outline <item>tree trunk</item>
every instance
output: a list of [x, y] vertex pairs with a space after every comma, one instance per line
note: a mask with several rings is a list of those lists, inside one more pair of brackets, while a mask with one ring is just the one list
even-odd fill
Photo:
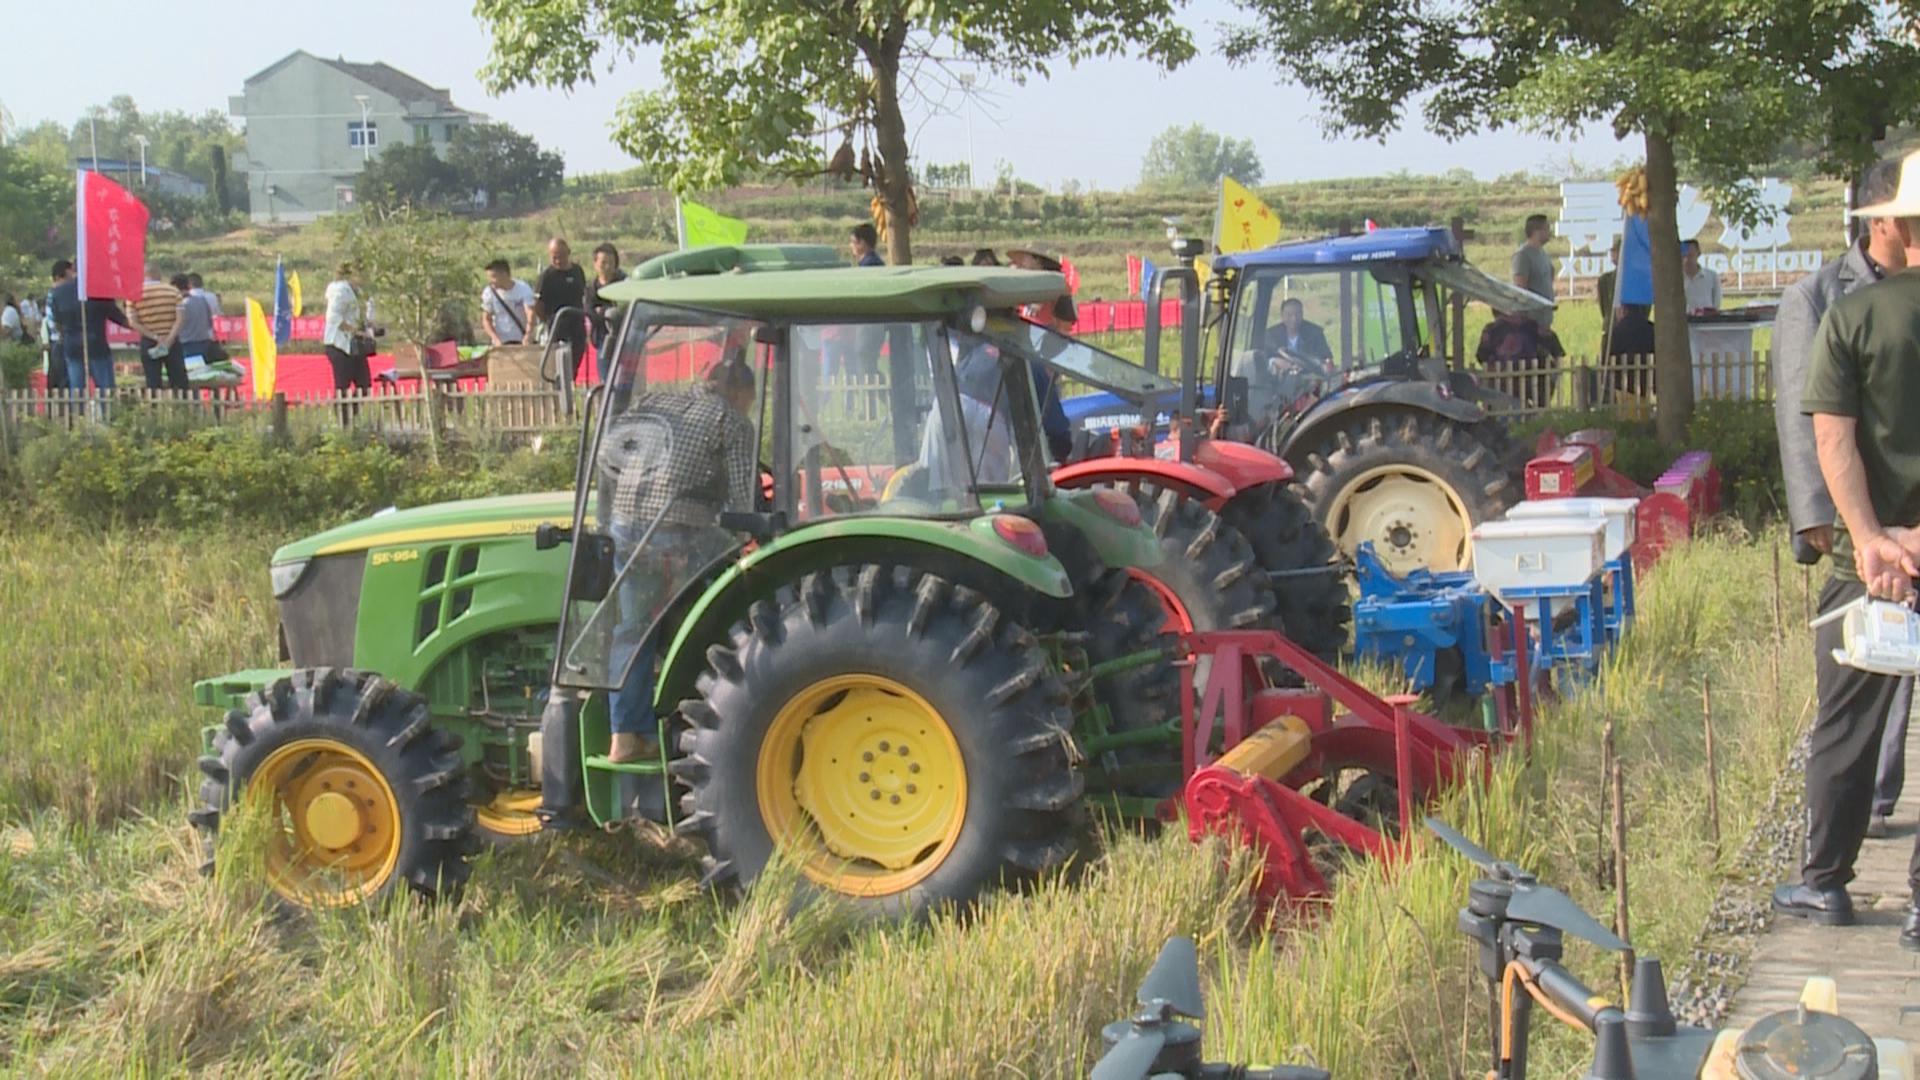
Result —
[[911, 243], [909, 158], [910, 150], [898, 94], [899, 63], [905, 34], [888, 33], [867, 54], [874, 73], [875, 93], [874, 124], [880, 159], [877, 186], [888, 212], [887, 260], [890, 265], [903, 266], [912, 263]]
[[1654, 289], [1656, 409], [1656, 436], [1663, 447], [1676, 448], [1683, 442], [1694, 407], [1692, 361], [1677, 221], [1678, 178], [1673, 146], [1669, 136], [1648, 132], [1645, 136], [1649, 232]]

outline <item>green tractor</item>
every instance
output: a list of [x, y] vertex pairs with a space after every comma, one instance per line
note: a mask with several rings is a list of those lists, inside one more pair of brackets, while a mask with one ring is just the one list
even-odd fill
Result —
[[[286, 666], [201, 681], [195, 699], [227, 713], [205, 732], [199, 825], [212, 845], [223, 817], [251, 792], [270, 814], [266, 874], [277, 893], [296, 906], [348, 906], [407, 889], [430, 897], [459, 890], [480, 837], [506, 840], [540, 830], [653, 820], [705, 842], [709, 883], [747, 884], [784, 848], [817, 890], [884, 913], [919, 913], [1043, 871], [1068, 857], [1088, 807], [1144, 818], [1179, 780], [1177, 678], [1156, 597], [1129, 570], [1156, 565], [1161, 549], [1131, 500], [1112, 490], [1057, 491], [1050, 482], [1028, 358], [979, 338], [990, 313], [1053, 300], [1065, 290], [1060, 275], [993, 268], [789, 269], [820, 257], [808, 249], [728, 248], [668, 255], [617, 289], [628, 308], [607, 384], [589, 397], [574, 490], [389, 511], [282, 547], [271, 561]], [[652, 705], [640, 755], [609, 756], [613, 724], [636, 701]], [[720, 454], [703, 448], [716, 417], [733, 439]]]

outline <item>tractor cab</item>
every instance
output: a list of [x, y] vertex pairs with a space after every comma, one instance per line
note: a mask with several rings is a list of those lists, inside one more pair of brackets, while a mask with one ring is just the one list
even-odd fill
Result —
[[1436, 228], [1397, 228], [1357, 235], [1281, 244], [1260, 250], [1223, 256], [1214, 262], [1214, 292], [1223, 296], [1221, 347], [1213, 352], [1212, 386], [1225, 388], [1224, 403], [1234, 423], [1256, 430], [1287, 424], [1342, 387], [1377, 381], [1424, 382], [1471, 402], [1487, 396], [1464, 370], [1463, 357], [1445, 355], [1447, 291], [1490, 304], [1497, 312], [1551, 311], [1552, 302], [1486, 275], [1465, 261], [1449, 232]]
[[917, 270], [895, 273], [818, 265], [802, 247], [799, 260], [780, 260], [749, 249], [723, 271], [708, 271], [724, 248], [687, 253], [695, 272], [663, 273], [655, 266], [603, 294], [629, 305], [605, 386], [595, 390], [576, 476], [572, 567], [555, 683], [577, 691], [619, 687], [634, 643], [650, 636], [689, 587], [710, 578], [749, 549], [853, 515], [961, 521], [982, 516], [985, 503], [1036, 506], [1047, 494], [1044, 463], [1029, 458], [1041, 445], [1032, 394], [1019, 366], [985, 350], [972, 326], [988, 304], [1012, 304], [1057, 291], [1057, 285], [1027, 271]]

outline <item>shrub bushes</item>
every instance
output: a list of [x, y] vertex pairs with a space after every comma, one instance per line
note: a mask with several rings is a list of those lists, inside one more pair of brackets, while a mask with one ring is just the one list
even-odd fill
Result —
[[94, 527], [141, 525], [183, 527], [260, 525], [287, 534], [330, 526], [383, 508], [528, 491], [565, 489], [571, 485], [576, 438], [570, 432], [544, 440], [540, 450], [511, 450], [482, 443], [444, 447], [437, 464], [424, 450], [401, 452], [364, 437], [335, 432], [282, 444], [244, 430], [210, 428], [169, 436], [128, 423], [104, 433], [51, 433], [26, 441], [10, 484], [31, 510]]

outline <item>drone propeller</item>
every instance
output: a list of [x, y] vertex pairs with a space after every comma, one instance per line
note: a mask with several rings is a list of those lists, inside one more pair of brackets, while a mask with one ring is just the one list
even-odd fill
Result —
[[1630, 946], [1589, 914], [1567, 895], [1552, 887], [1528, 879], [1516, 883], [1507, 908], [1508, 919], [1550, 927], [1611, 951], [1626, 952]]
[[1423, 820], [1426, 826], [1450, 846], [1485, 871], [1493, 872], [1502, 864], [1494, 856], [1436, 817], [1428, 816]]
[[1500, 860], [1437, 818], [1428, 816], [1424, 822], [1432, 832], [1495, 879], [1510, 883], [1513, 890], [1505, 912], [1510, 920], [1550, 927], [1608, 950], [1619, 952], [1629, 951], [1630, 946], [1558, 889], [1539, 883], [1533, 875], [1506, 861]]
[[1197, 947], [1192, 939], [1178, 936], [1170, 939], [1164, 946], [1138, 991], [1137, 1002], [1145, 1007], [1158, 1002], [1165, 1002], [1176, 1014], [1196, 1019], [1205, 1018], [1198, 966]]
[[1147, 1080], [1165, 1042], [1166, 1034], [1163, 1028], [1135, 1026], [1131, 1031], [1117, 1042], [1095, 1065], [1090, 1075], [1090, 1080]]

